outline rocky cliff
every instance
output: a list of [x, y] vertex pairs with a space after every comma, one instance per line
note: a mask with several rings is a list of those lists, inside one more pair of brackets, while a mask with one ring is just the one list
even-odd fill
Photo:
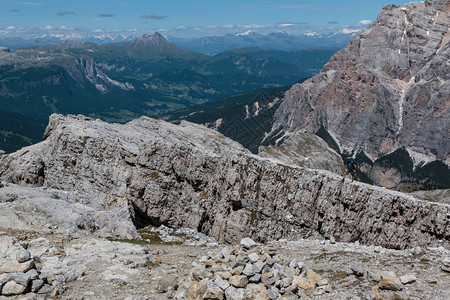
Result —
[[97, 199], [109, 210], [119, 210], [128, 207], [136, 226], [164, 224], [173, 227], [191, 227], [225, 242], [235, 242], [246, 236], [262, 241], [290, 237], [294, 238], [307, 237], [329, 238], [334, 237], [342, 241], [357, 241], [394, 248], [402, 248], [420, 245], [450, 246], [450, 209], [448, 205], [417, 200], [410, 196], [355, 182], [341, 182], [341, 177], [326, 171], [312, 170], [282, 164], [252, 154], [237, 143], [212, 130], [186, 122], [176, 125], [143, 117], [125, 125], [111, 124], [81, 116], [70, 116], [52, 115], [43, 142], [0, 157], [0, 178], [11, 183], [70, 191]]
[[[424, 2], [413, 2], [400, 6], [386, 5], [379, 14], [377, 20], [366, 30], [356, 35], [346, 47], [333, 56], [320, 73], [304, 83], [295, 85], [285, 94], [284, 101], [277, 110], [271, 136], [274, 140], [299, 130], [315, 132], [323, 126], [337, 142], [343, 152], [352, 153], [364, 152], [372, 161], [403, 147], [407, 150], [416, 166], [436, 160], [444, 161], [448, 165], [450, 161], [449, 143], [450, 117], [450, 2], [446, 0], [428, 0]], [[390, 172], [384, 169], [378, 172], [377, 176], [383, 176], [382, 172]], [[405, 179], [399, 176], [398, 181]]]

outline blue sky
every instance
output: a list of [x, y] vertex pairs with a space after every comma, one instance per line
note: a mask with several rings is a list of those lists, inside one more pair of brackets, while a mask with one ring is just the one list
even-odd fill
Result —
[[126, 32], [138, 34], [159, 31], [164, 34], [174, 36], [187, 36], [220, 35], [228, 32], [233, 33], [253, 30], [262, 33], [278, 31], [286, 31], [290, 33], [318, 32], [331, 31], [344, 28], [354, 28], [375, 20], [378, 13], [385, 3], [400, 5], [409, 1], [387, 0], [290, 0], [283, 1], [269, 0], [250, 1], [246, 0], [137, 0], [133, 1], [115, 0], [0, 0], [0, 35], [8, 35], [32, 33], [83, 32]]

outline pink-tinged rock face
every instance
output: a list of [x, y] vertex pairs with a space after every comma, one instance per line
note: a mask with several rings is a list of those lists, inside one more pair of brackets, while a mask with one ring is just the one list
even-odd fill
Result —
[[421, 153], [434, 159], [449, 161], [450, 104], [450, 1], [438, 1], [414, 2], [400, 6], [388, 5], [379, 13], [378, 18], [368, 29], [356, 35], [345, 48], [334, 55], [319, 74], [302, 84], [294, 85], [286, 94], [276, 114], [273, 132], [282, 130], [288, 134], [301, 129], [313, 133], [322, 126], [336, 138], [342, 149], [349, 151], [363, 151], [375, 159], [403, 147], [410, 149], [424, 149]]

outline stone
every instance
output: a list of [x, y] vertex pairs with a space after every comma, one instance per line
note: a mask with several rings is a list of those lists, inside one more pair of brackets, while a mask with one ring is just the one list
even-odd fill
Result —
[[330, 238], [330, 244], [335, 244], [336, 242], [336, 240], [334, 236], [333, 236], [331, 237]]
[[31, 280], [34, 280], [39, 278], [39, 273], [34, 269], [32, 269], [28, 271], [27, 270], [26, 275], [30, 277]]
[[399, 278], [402, 284], [408, 284], [413, 283], [417, 281], [417, 279], [414, 275], [410, 274], [408, 275], [404, 275]]
[[254, 242], [252, 239], [248, 238], [243, 238], [242, 240], [241, 238], [240, 245], [246, 249], [250, 249], [255, 247], [258, 246], [258, 243]]
[[19, 272], [22, 273], [26, 272], [34, 267], [34, 264], [32, 260], [27, 261], [22, 263], [19, 263], [15, 261], [10, 261], [0, 266], [0, 274], [5, 273]]
[[26, 287], [27, 287], [31, 279], [31, 274], [29, 273], [11, 273], [7, 274], [10, 275], [12, 280], [13, 280], [17, 283]]
[[33, 293], [37, 293], [44, 285], [44, 281], [40, 279], [36, 279], [32, 281], [31, 290]]
[[253, 269], [253, 265], [251, 263], [247, 263], [243, 271], [241, 272], [245, 275], [249, 277], [253, 276], [254, 274], [255, 276], [255, 271]]
[[363, 277], [365, 272], [364, 271], [364, 270], [353, 262], [350, 264], [350, 268], [352, 272], [352, 274], [353, 274], [358, 277]]
[[225, 290], [225, 298], [228, 300], [246, 300], [246, 296], [245, 294], [246, 290], [243, 288], [236, 288], [232, 286], [231, 286]]
[[27, 261], [31, 258], [30, 252], [24, 249], [23, 249], [16, 253], [16, 259], [19, 263], [23, 263]]
[[291, 292], [286, 292], [288, 293], [285, 293], [282, 297], [283, 300], [295, 300], [299, 299], [299, 297]]
[[266, 287], [262, 284], [250, 284], [246, 287], [245, 294], [247, 299], [258, 300], [266, 300], [268, 297], [268, 293]]
[[333, 290], [332, 285], [326, 285], [324, 289], [325, 292], [327, 293], [331, 293]]
[[259, 283], [261, 280], [261, 276], [262, 278], [261, 274], [257, 274], [253, 275], [253, 276], [249, 278], [249, 282], [252, 283]]
[[37, 300], [37, 295], [38, 294], [30, 292], [32, 293], [30, 293], [24, 294], [20, 296], [20, 300]]
[[237, 266], [238, 267], [234, 268], [230, 271], [232, 273], [230, 274], [237, 275], [241, 275], [244, 269], [244, 266]]
[[254, 272], [257, 273], [261, 273], [263, 270], [266, 264], [263, 261], [259, 260], [257, 262], [253, 263], [252, 267]]
[[295, 285], [304, 290], [314, 290], [314, 288], [315, 284], [309, 280], [309, 279], [297, 276], [297, 278], [294, 284], [294, 280], [293, 282], [293, 288]]
[[320, 282], [322, 279], [322, 277], [318, 274], [312, 270], [310, 269], [308, 269], [306, 273], [308, 279], [314, 287], [318, 282]]
[[229, 283], [220, 277], [218, 277], [214, 279], [214, 283], [219, 286], [222, 290], [225, 290], [230, 286]]
[[188, 299], [195, 300], [202, 300], [205, 293], [207, 289], [207, 281], [208, 280], [204, 279], [203, 280], [195, 284], [188, 289], [187, 294]]
[[222, 249], [221, 252], [222, 255], [225, 261], [228, 261], [230, 259], [231, 253], [231, 249], [227, 247], [226, 247]]
[[268, 293], [269, 299], [274, 300], [280, 297], [279, 290], [275, 287], [271, 287], [268, 291]]
[[399, 291], [403, 289], [403, 285], [398, 277], [392, 272], [386, 272], [382, 274], [381, 275], [381, 279], [378, 285], [382, 289], [386, 290]]
[[442, 271], [449, 273], [450, 273], [450, 259], [445, 259], [441, 267], [440, 267]]
[[367, 273], [368, 278], [373, 281], [379, 282], [381, 280], [381, 276], [380, 272], [379, 272], [375, 270], [368, 270]]
[[220, 300], [224, 299], [224, 292], [222, 288], [213, 281], [212, 280], [208, 280], [206, 290], [203, 296], [202, 295], [202, 299]]
[[328, 285], [328, 280], [325, 278], [321, 280], [317, 283], [317, 286], [324, 286]]
[[255, 263], [260, 260], [260, 257], [255, 253], [250, 253], [248, 257], [251, 262], [254, 263]]
[[180, 285], [176, 292], [174, 296], [174, 299], [180, 300], [188, 298], [187, 297], [187, 293], [191, 286], [190, 284], [184, 283], [181, 285]]
[[229, 280], [229, 284], [237, 288], [242, 288], [246, 287], [248, 283], [248, 279], [247, 276], [243, 275], [234, 275], [236, 276], [232, 276]]
[[425, 279], [425, 283], [426, 282], [429, 284], [437, 284], [438, 280], [437, 282], [437, 279], [432, 278], [429, 278]]
[[18, 295], [19, 295], [25, 292], [26, 288], [26, 287], [20, 284], [19, 284], [12, 280], [12, 281], [7, 282], [3, 287], [2, 290], [2, 294], [7, 296]]
[[266, 259], [265, 263], [270, 267], [271, 267], [273, 266], [275, 262], [273, 258], [269, 255]]
[[227, 271], [223, 272], [219, 272], [218, 274], [221, 278], [226, 280], [230, 279], [233, 275], [231, 272]]
[[376, 288], [373, 288], [372, 290], [374, 294], [375, 298], [373, 299], [378, 300], [395, 300], [396, 298], [393, 292], [389, 291], [382, 291]]
[[170, 290], [176, 290], [178, 287], [178, 278], [176, 275], [170, 274], [162, 274], [160, 279], [159, 279], [157, 284], [157, 288], [156, 288], [159, 293], [164, 293], [169, 291]]

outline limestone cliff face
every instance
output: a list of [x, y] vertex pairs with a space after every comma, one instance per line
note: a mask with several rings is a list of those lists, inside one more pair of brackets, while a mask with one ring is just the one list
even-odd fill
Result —
[[289, 137], [283, 144], [279, 146], [273, 145], [260, 147], [258, 153], [259, 156], [272, 159], [276, 159], [285, 164], [293, 166], [298, 166], [310, 169], [315, 169], [326, 170], [338, 174], [343, 174], [344, 170], [344, 165], [341, 156], [328, 146], [326, 142], [316, 135], [300, 132], [296, 132]]
[[236, 242], [247, 235], [261, 242], [286, 237], [311, 237], [328, 238], [335, 235], [342, 241], [356, 241], [396, 248], [402, 248], [420, 245], [450, 246], [450, 209], [448, 205], [417, 200], [410, 196], [355, 182], [341, 182], [341, 177], [329, 172], [289, 166], [254, 155], [235, 142], [214, 131], [195, 124], [183, 122], [179, 126], [143, 117], [125, 125], [110, 124], [80, 116], [70, 116], [52, 115], [44, 141], [9, 155], [0, 157], [0, 179], [19, 184], [67, 190], [100, 200], [108, 210], [120, 210], [127, 206], [136, 225], [163, 224], [175, 227], [188, 226], [227, 242]]
[[424, 2], [413, 2], [400, 6], [386, 5], [379, 14], [377, 20], [366, 30], [356, 35], [346, 47], [333, 56], [320, 73], [304, 83], [295, 85], [285, 94], [284, 101], [276, 112], [272, 135], [287, 135], [299, 130], [314, 132], [322, 126], [337, 140], [342, 150], [359, 152], [363, 151], [373, 160], [404, 146], [418, 164], [438, 159], [450, 164], [449, 140], [450, 120], [450, 0], [428, 0]]

